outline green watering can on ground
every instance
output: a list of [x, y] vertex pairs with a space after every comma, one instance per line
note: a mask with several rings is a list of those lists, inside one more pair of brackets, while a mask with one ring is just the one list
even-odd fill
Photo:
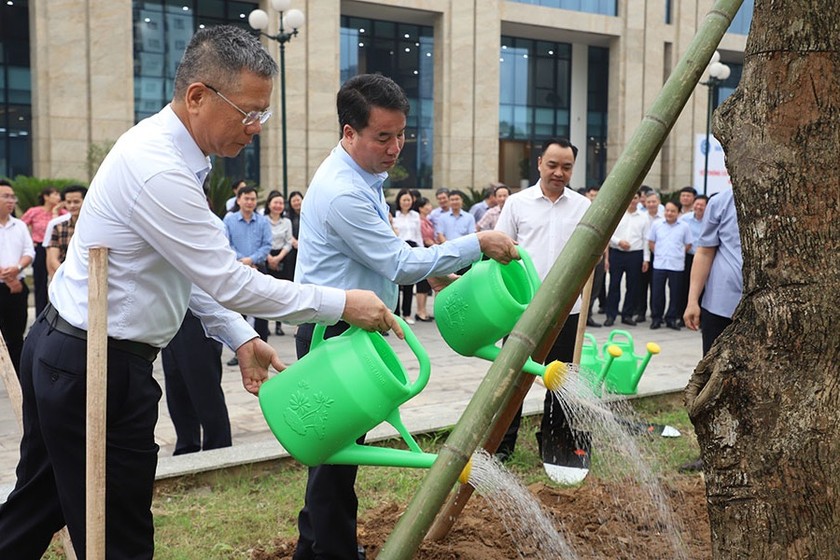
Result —
[[[405, 333], [405, 339], [418, 361], [420, 369], [417, 379], [412, 383], [394, 351], [381, 334], [352, 327], [339, 336], [324, 340], [325, 326], [317, 325], [314, 330], [310, 353], [262, 385], [259, 394], [260, 406], [270, 429], [291, 456], [305, 465], [336, 464], [411, 467], [429, 468], [438, 456], [422, 452], [401, 420], [398, 407], [419, 393], [426, 385], [430, 376], [430, 363], [428, 354], [402, 319], [397, 318]], [[384, 421], [388, 422], [397, 430], [410, 450], [375, 447], [357, 444], [355, 440]]]
[[605, 346], [603, 357], [600, 355], [595, 337], [591, 334], [585, 332], [583, 343], [581, 348], [580, 367], [581, 375], [587, 382], [595, 395], [601, 396], [603, 383], [615, 359], [622, 356], [623, 352], [619, 346], [612, 344]]
[[608, 392], [617, 394], [632, 395], [637, 393], [637, 386], [652, 356], [661, 352], [658, 344], [649, 341], [646, 346], [646, 354], [638, 357], [634, 352], [634, 346], [631, 334], [623, 330], [612, 330], [603, 347], [606, 356], [608, 346], [615, 345], [621, 350], [621, 354], [614, 359], [604, 379], [604, 387]]
[[[518, 250], [521, 258], [504, 265], [494, 260], [482, 260], [472, 265], [471, 269], [460, 278], [439, 292], [434, 299], [435, 321], [442, 337], [452, 349], [461, 355], [494, 361], [501, 350], [495, 343], [509, 334], [533, 298], [541, 283], [530, 255], [520, 246]], [[552, 390], [559, 387], [566, 370], [562, 362], [554, 362], [545, 367], [529, 358], [521, 369], [527, 373], [543, 377], [548, 388]]]

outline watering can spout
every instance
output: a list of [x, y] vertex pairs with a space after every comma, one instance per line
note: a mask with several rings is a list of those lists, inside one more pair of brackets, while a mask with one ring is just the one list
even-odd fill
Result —
[[325, 461], [326, 464], [357, 465], [380, 466], [414, 468], [430, 468], [437, 458], [436, 454], [412, 451], [409, 450], [367, 446], [354, 443], [337, 452]]
[[639, 382], [652, 356], [660, 353], [661, 349], [659, 345], [653, 342], [649, 342], [646, 346], [646, 354], [639, 364], [632, 380], [633, 386], [636, 386]]

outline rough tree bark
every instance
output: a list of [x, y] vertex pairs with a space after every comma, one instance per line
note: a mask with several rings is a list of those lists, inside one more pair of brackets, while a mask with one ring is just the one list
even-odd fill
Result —
[[704, 458], [714, 558], [775, 559], [789, 558], [840, 559], [840, 319], [837, 314], [840, 297], [840, 267], [837, 263], [840, 178], [840, 3], [835, 0], [757, 0], [746, 50], [744, 72], [739, 88], [715, 114], [715, 132], [724, 146], [734, 189], [744, 256], [744, 296], [731, 325], [697, 367], [685, 396]]

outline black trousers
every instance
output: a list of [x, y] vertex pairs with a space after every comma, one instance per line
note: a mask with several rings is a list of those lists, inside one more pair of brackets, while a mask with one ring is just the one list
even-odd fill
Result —
[[25, 331], [28, 319], [28, 303], [29, 289], [24, 282], [22, 292], [13, 294], [5, 283], [0, 283], [0, 332], [5, 340], [12, 363], [19, 378], [20, 374], [20, 363]]
[[625, 318], [632, 318], [634, 314], [640, 286], [641, 270], [643, 259], [643, 251], [621, 251], [610, 247], [609, 252], [610, 265], [609, 276], [610, 276], [607, 307], [607, 317], [614, 319], [618, 316], [619, 303], [621, 299], [621, 285], [622, 275], [626, 275], [626, 290], [621, 315]]
[[[680, 294], [682, 293], [683, 271], [676, 271], [660, 269], [654, 269], [651, 288], [651, 319], [654, 321], [660, 321], [664, 318], [668, 323], [672, 323], [682, 317], [678, 316]], [[666, 297], [666, 281], [668, 285], [668, 301], [667, 312], [665, 307]]]
[[[551, 438], [556, 440], [558, 436], [564, 441], [574, 441], [575, 437], [571, 432], [566, 416], [556, 397], [552, 392], [547, 390], [544, 401], [544, 410], [541, 422], [541, 430], [545, 439], [547, 433]], [[556, 360], [568, 363], [572, 362], [574, 357], [574, 349], [579, 318], [579, 313], [569, 316], [543, 363], [547, 364]], [[498, 451], [509, 454], [514, 451], [522, 414], [522, 405], [513, 419], [499, 446]]]
[[414, 284], [409, 285], [400, 285], [398, 295], [400, 300], [397, 305], [397, 308], [394, 313], [400, 315], [405, 318], [410, 318], [411, 316], [412, 303], [414, 288]]
[[646, 317], [649, 303], [652, 312], [653, 306], [653, 297], [652, 293], [653, 275], [654, 270], [653, 263], [654, 254], [651, 251], [650, 258], [650, 264], [646, 272], [640, 272], [639, 279], [639, 284], [636, 302], [636, 308], [635, 315], [642, 317]]
[[[0, 559], [35, 560], [41, 558], [56, 531], [67, 524], [77, 557], [85, 559], [85, 449], [86, 341], [53, 330], [42, 315], [38, 317], [24, 343], [20, 375], [23, 400], [23, 433], [15, 488], [0, 509]], [[106, 555], [109, 560], [153, 558], [154, 546], [151, 504], [158, 449], [154, 436], [161, 390], [152, 376], [152, 363], [131, 354], [108, 347], [106, 497]]]
[[[358, 560], [357, 530], [357, 516], [358, 500], [354, 488], [358, 467], [345, 465], [322, 465], [309, 468], [304, 505], [298, 516], [299, 539], [293, 556], [293, 560]], [[296, 349], [299, 360], [308, 353], [314, 325], [305, 323], [299, 327], [296, 336]], [[326, 329], [325, 338], [337, 336], [350, 327], [345, 323], [341, 322]], [[365, 440], [363, 435], [357, 442], [361, 443]]]
[[594, 275], [588, 311], [588, 317], [592, 318], [593, 314], [592, 311], [595, 300], [598, 299], [600, 308], [606, 308], [606, 297], [605, 282], [606, 274], [604, 257], [602, 257], [596, 265], [594, 269]]
[[687, 305], [688, 295], [690, 284], [690, 274], [693, 263], [693, 259], [694, 255], [686, 252], [682, 283], [682, 289], [679, 295], [677, 315], [678, 313], [678, 319], [682, 319]]
[[714, 314], [701, 307], [701, 328], [703, 353], [704, 357], [709, 351], [714, 342], [726, 327], [732, 323], [732, 319], [730, 318]]
[[35, 243], [35, 256], [32, 264], [33, 272], [34, 299], [36, 316], [40, 314], [46, 306], [48, 302], [48, 276], [46, 262], [46, 248], [40, 243]]
[[222, 344], [205, 336], [200, 320], [188, 310], [184, 320], [177, 334], [161, 352], [168, 409], [176, 431], [175, 455], [231, 446], [232, 442], [230, 422], [224, 394], [221, 387], [222, 371], [221, 359]]

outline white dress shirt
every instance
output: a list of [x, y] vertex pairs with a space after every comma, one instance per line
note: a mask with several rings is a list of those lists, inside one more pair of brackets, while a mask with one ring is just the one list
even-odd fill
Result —
[[[554, 202], [545, 196], [538, 184], [510, 196], [507, 200], [495, 226], [495, 230], [507, 233], [513, 240], [521, 245], [531, 256], [540, 279], [544, 280], [571, 236], [575, 228], [591, 204], [588, 198], [566, 187], [563, 194]], [[571, 310], [572, 314], [580, 312], [581, 299], [579, 296]]]
[[397, 236], [404, 241], [413, 241], [417, 247], [424, 247], [421, 230], [419, 213], [413, 210], [409, 210], [408, 214], [403, 214], [401, 210], [397, 210], [393, 219], [393, 226], [397, 231]]
[[[646, 263], [650, 261], [650, 250], [647, 240], [650, 224], [647, 212], [642, 212], [638, 210], [631, 213], [625, 211], [609, 243], [610, 248], [621, 251], [643, 251], [643, 259]], [[621, 249], [617, 244], [622, 240], [627, 240], [630, 245], [629, 249]]]
[[[0, 268], [16, 266], [20, 263], [21, 257], [28, 256], [33, 260], [35, 253], [33, 243], [29, 230], [26, 224], [19, 219], [9, 216], [6, 225], [0, 224]], [[23, 279], [25, 275], [22, 271], [18, 276], [19, 279]], [[4, 283], [1, 279], [0, 283]]]
[[[211, 164], [169, 105], [159, 113], [139, 123], [120, 138], [102, 164], [90, 187], [65, 259], [49, 287], [50, 301], [68, 323], [87, 330], [88, 268], [89, 248], [108, 247], [108, 335], [114, 338], [132, 340], [163, 348], [179, 329], [188, 306], [203, 322], [208, 334], [234, 349], [257, 335], [240, 314], [252, 315], [291, 323], [310, 322], [336, 323], [344, 309], [345, 295], [341, 290], [294, 284], [272, 278], [236, 261], [235, 255], [207, 205], [202, 186]], [[193, 283], [210, 297], [190, 297]]]

